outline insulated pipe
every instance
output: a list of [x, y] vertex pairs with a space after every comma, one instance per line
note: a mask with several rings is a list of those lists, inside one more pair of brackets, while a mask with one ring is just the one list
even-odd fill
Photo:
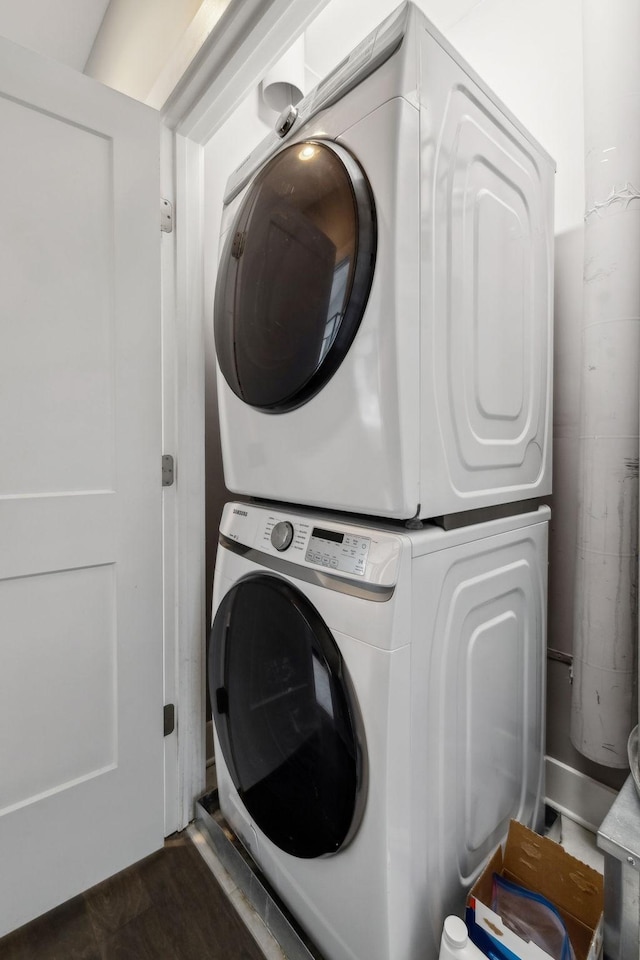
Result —
[[582, 487], [579, 500], [574, 630], [571, 741], [585, 757], [610, 767], [627, 767], [627, 739], [638, 718], [636, 702], [637, 666], [637, 592], [640, 318], [640, 60], [636, 41], [640, 39], [640, 4], [635, 0], [585, 0], [583, 7], [584, 92], [585, 100], [585, 185], [586, 189], [580, 459]]

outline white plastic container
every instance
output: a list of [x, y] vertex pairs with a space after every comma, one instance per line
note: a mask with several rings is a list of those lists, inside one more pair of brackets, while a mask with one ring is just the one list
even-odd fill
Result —
[[448, 916], [444, 922], [439, 955], [439, 960], [478, 960], [485, 957], [484, 953], [470, 940], [466, 925], [463, 920], [456, 916]]

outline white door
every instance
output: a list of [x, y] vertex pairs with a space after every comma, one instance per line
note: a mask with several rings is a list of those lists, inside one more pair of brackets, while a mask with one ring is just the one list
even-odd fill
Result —
[[160, 847], [163, 842], [160, 295], [159, 256], [159, 122], [157, 113], [81, 75], [0, 40], [0, 523], [0, 936]]

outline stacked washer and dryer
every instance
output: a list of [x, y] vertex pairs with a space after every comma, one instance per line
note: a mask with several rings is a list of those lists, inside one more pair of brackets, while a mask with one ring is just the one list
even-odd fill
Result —
[[227, 504], [221, 522], [214, 588], [209, 664], [220, 807], [223, 815], [326, 960], [429, 960], [436, 956], [444, 916], [462, 910], [467, 890], [506, 831], [511, 817], [539, 828], [543, 808], [544, 698], [548, 508], [536, 504], [551, 491], [551, 323], [553, 162], [415, 7], [405, 3], [299, 104], [236, 170], [227, 185], [215, 306], [215, 333], [223, 460], [227, 487], [251, 500]]

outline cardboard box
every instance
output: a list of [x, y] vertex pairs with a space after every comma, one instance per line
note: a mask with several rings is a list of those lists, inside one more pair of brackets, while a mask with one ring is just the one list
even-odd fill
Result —
[[520, 960], [542, 960], [548, 956], [541, 948], [531, 942], [527, 943], [505, 926], [499, 916], [491, 910], [493, 879], [494, 872], [532, 891], [543, 895], [556, 906], [565, 923], [577, 960], [598, 960], [602, 950], [603, 877], [595, 870], [566, 853], [562, 847], [551, 840], [539, 836], [516, 821], [511, 821], [504, 851], [498, 849], [473, 887], [467, 901], [466, 920], [471, 940], [486, 952], [493, 942], [499, 943]]

